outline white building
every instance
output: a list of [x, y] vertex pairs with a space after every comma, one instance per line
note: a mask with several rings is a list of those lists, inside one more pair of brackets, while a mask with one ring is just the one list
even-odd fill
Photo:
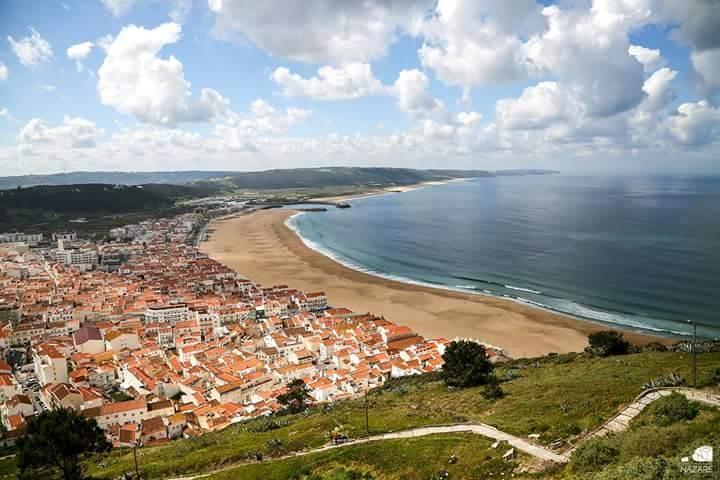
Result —
[[68, 383], [68, 368], [66, 359], [64, 355], [54, 347], [46, 344], [41, 344], [33, 348], [33, 354], [34, 370], [40, 384], [45, 385], [53, 383]]
[[169, 323], [173, 326], [178, 322], [184, 321], [190, 319], [190, 311], [186, 304], [170, 304], [172, 305], [156, 306], [151, 306], [146, 308], [145, 315], [145, 321], [148, 323]]
[[82, 271], [91, 270], [98, 264], [98, 255], [97, 251], [88, 249], [77, 249], [67, 250], [60, 248], [56, 252], [56, 260], [67, 265], [73, 266], [78, 268]]

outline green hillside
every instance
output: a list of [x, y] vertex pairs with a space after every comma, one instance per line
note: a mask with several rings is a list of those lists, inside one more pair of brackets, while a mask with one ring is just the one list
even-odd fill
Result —
[[[153, 184], [133, 186], [100, 184], [40, 186], [7, 190], [0, 190], [0, 222], [3, 231], [17, 231], [48, 233], [58, 230], [72, 229], [80, 232], [105, 234], [109, 228], [135, 222], [151, 216], [182, 213], [182, 209], [176, 208], [175, 203], [180, 200], [202, 197], [217, 191], [207, 187], [201, 187]], [[80, 222], [76, 219], [86, 219]]]
[[[472, 422], [483, 422], [518, 436], [539, 435], [538, 443], [564, 449], [611, 417], [619, 408], [628, 404], [641, 392], [646, 382], [673, 372], [690, 378], [690, 355], [678, 352], [645, 352], [630, 355], [602, 358], [574, 354], [513, 361], [497, 369], [506, 395], [498, 400], [488, 400], [481, 395], [482, 387], [450, 391], [436, 374], [396, 380], [369, 395], [369, 422], [371, 434], [398, 431], [420, 426]], [[425, 474], [447, 462], [448, 451], [466, 449], [465, 462], [472, 456], [472, 468], [481, 470], [495, 468], [495, 453], [486, 449], [486, 439], [475, 437], [467, 445], [466, 434], [438, 435], [415, 439], [412, 448], [424, 453], [417, 459], [393, 451], [403, 452], [402, 442], [390, 443], [380, 442], [312, 455], [305, 460], [285, 460], [269, 463], [271, 458], [327, 444], [331, 430], [341, 429], [354, 439], [365, 435], [365, 412], [363, 399], [314, 408], [308, 415], [284, 416], [248, 422], [197, 438], [175, 441], [171, 445], [141, 449], [140, 459], [142, 472], [148, 478], [168, 478], [176, 475], [206, 472], [238, 464], [239, 470], [220, 473], [217, 478], [339, 479], [352, 478], [410, 478], [400, 472], [415, 471]], [[113, 451], [99, 468], [97, 459], [88, 463], [91, 471], [97, 478], [113, 478], [133, 468], [132, 451]], [[716, 372], [720, 367], [720, 353], [698, 354], [698, 386], [718, 389]], [[540, 478], [588, 478], [585, 474], [575, 475], [572, 465], [545, 472]], [[242, 466], [257, 452], [263, 453], [263, 464], [280, 466]], [[702, 431], [689, 426], [683, 445], [690, 445]], [[356, 468], [365, 477], [342, 473], [339, 466]], [[634, 461], [637, 455], [627, 450], [621, 461]], [[684, 448], [664, 454], [688, 455]], [[293, 465], [311, 465], [299, 472]], [[487, 478], [463, 475], [454, 478]], [[520, 465], [528, 460], [521, 456]]]

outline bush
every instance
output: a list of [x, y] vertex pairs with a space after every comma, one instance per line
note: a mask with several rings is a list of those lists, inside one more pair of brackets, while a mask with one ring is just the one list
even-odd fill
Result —
[[655, 401], [647, 407], [647, 413], [652, 417], [654, 425], [663, 426], [670, 425], [677, 422], [691, 420], [695, 418], [699, 413], [700, 409], [697, 402], [690, 401], [684, 396], [676, 392], [674, 392], [669, 395]]
[[659, 388], [666, 387], [672, 387], [681, 386], [686, 384], [686, 380], [681, 375], [676, 372], [672, 372], [671, 374], [657, 377], [643, 384], [643, 389]]
[[572, 468], [577, 471], [589, 472], [590, 471], [597, 471], [618, 460], [619, 452], [617, 441], [614, 437], [597, 437], [590, 439], [578, 447], [573, 453], [571, 459]]
[[717, 368], [711, 378], [711, 383], [717, 384], [720, 385], [720, 368]]
[[460, 341], [454, 341], [450, 343], [443, 355], [444, 364], [443, 369], [443, 376], [446, 384], [449, 386], [465, 388], [484, 384], [488, 383], [492, 373], [493, 365], [489, 360], [484, 346], [475, 342], [462, 340]]
[[688, 430], [680, 425], [668, 427], [660, 427], [652, 425], [640, 427], [633, 426], [633, 429], [627, 431], [620, 437], [621, 449], [620, 462], [628, 461], [636, 457], [647, 457], [651, 458], [666, 457], [671, 457], [677, 454], [679, 445], [685, 444], [688, 440]]
[[621, 332], [609, 331], [600, 331], [592, 333], [588, 336], [589, 345], [585, 350], [592, 355], [601, 356], [620, 355], [630, 353], [632, 348], [632, 344], [624, 339]]
[[626, 463], [615, 465], [606, 468], [602, 471], [591, 476], [585, 477], [588, 480], [683, 480], [690, 478], [687, 473], [681, 473], [677, 464], [662, 459], [648, 458], [638, 458]]
[[497, 380], [492, 380], [485, 386], [481, 394], [485, 399], [492, 400], [499, 399], [504, 396], [504, 392], [501, 387]]

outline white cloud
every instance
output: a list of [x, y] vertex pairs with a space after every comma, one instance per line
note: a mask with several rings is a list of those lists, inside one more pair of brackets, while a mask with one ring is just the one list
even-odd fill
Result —
[[643, 98], [642, 86], [644, 79], [642, 66], [629, 52], [628, 33], [631, 28], [645, 20], [649, 14], [644, 8], [644, 0], [618, 2], [614, 0], [596, 0], [590, 10], [580, 7], [564, 10], [555, 5], [544, 8], [542, 12], [548, 22], [548, 29], [540, 35], [532, 37], [523, 47], [528, 60], [539, 74], [549, 74], [557, 81], [561, 88], [572, 92], [572, 97], [580, 103], [588, 116], [610, 116], [634, 108]]
[[173, 23], [166, 23], [154, 29], [147, 29], [133, 25], [125, 26], [113, 41], [105, 45], [106, 57], [98, 72], [97, 89], [102, 103], [114, 108], [119, 112], [132, 115], [144, 122], [169, 126], [173, 126], [180, 122], [195, 122], [208, 121], [226, 114], [229, 102], [217, 91], [207, 88], [201, 89], [199, 97], [192, 97], [190, 90], [190, 84], [185, 80], [182, 63], [173, 55], [166, 59], [158, 57], [158, 53], [166, 45], [175, 43], [180, 39], [181, 31], [180, 25]]
[[649, 73], [655, 71], [666, 64], [665, 59], [662, 57], [659, 49], [651, 49], [636, 45], [629, 45], [628, 53], [633, 56], [642, 64], [645, 71]]
[[39, 88], [48, 92], [53, 92], [56, 90], [56, 86], [51, 84], [38, 84], [38, 88]]
[[136, 0], [101, 0], [104, 5], [115, 17], [119, 17], [129, 12], [132, 8], [136, 2]]
[[35, 68], [44, 63], [50, 62], [53, 56], [52, 48], [48, 41], [38, 32], [34, 28], [30, 27], [30, 35], [16, 41], [12, 36], [8, 36], [7, 38], [16, 56], [23, 65], [29, 68]]
[[418, 52], [423, 66], [434, 70], [439, 78], [447, 84], [469, 87], [508, 82], [527, 76], [527, 67], [522, 56], [520, 35], [538, 31], [543, 26], [543, 19], [540, 15], [540, 7], [532, 0], [518, 0], [511, 2], [503, 2], [492, 0], [439, 0], [434, 13], [423, 22], [420, 29], [425, 41]]
[[229, 115], [225, 123], [220, 123], [215, 126], [215, 133], [222, 141], [224, 146], [231, 151], [255, 151], [261, 149], [258, 145], [267, 142], [266, 136], [270, 135], [275, 136], [285, 134], [294, 125], [303, 121], [313, 113], [308, 109], [289, 108], [282, 112], [277, 110], [262, 99], [257, 99], [252, 103], [250, 114], [243, 116], [233, 113]]
[[400, 110], [416, 115], [424, 115], [442, 108], [442, 104], [429, 93], [429, 80], [425, 74], [417, 69], [411, 70], [404, 70], [399, 73], [398, 77], [393, 86], [393, 91], [397, 98], [397, 105]]
[[516, 99], [501, 99], [496, 102], [496, 119], [501, 126], [512, 130], [517, 129], [529, 130], [545, 128], [555, 123], [568, 120], [581, 114], [575, 100], [554, 81], [546, 81], [524, 89], [520, 97]]
[[433, 4], [433, 0], [375, 0], [353, 1], [321, 0], [278, 0], [270, 1], [238, 0], [208, 0], [208, 6], [215, 15], [217, 35], [224, 38], [232, 38], [236, 34], [274, 56], [305, 62], [338, 64], [346, 62], [363, 62], [384, 56], [400, 31], [412, 29]]
[[641, 106], [653, 110], [657, 110], [665, 106], [675, 99], [675, 93], [670, 87], [670, 82], [677, 76], [678, 72], [665, 67], [652, 74], [643, 84], [643, 90], [648, 96]]
[[82, 62], [87, 58], [91, 51], [94, 46], [94, 43], [90, 41], [86, 41], [78, 44], [73, 45], [67, 49], [66, 53], [68, 57], [76, 62], [76, 66], [78, 71], [83, 71], [84, 67]]
[[9, 111], [5, 106], [4, 108], [0, 109], [0, 118], [5, 118], [9, 120], [13, 120], [13, 117]]
[[21, 129], [18, 138], [18, 148], [26, 152], [33, 151], [35, 147], [48, 148], [88, 148], [96, 146], [96, 137], [102, 134], [103, 130], [98, 128], [93, 122], [80, 117], [72, 117], [65, 115], [61, 126], [48, 127], [42, 119], [33, 118]]
[[9, 75], [9, 70], [5, 64], [1, 62], [0, 63], [0, 81], [3, 81], [7, 79]]
[[671, 135], [681, 144], [688, 146], [700, 146], [711, 142], [715, 140], [720, 132], [720, 111], [705, 100], [694, 103], [684, 103], [678, 107], [677, 113], [668, 118], [668, 125]]
[[692, 65], [697, 73], [698, 87], [702, 94], [709, 96], [720, 89], [720, 44], [720, 6], [716, 0], [689, 0], [685, 1], [665, 0], [657, 0], [658, 18], [675, 27], [673, 34], [676, 39], [692, 48], [691, 57]]
[[324, 66], [319, 69], [317, 75], [309, 78], [304, 78], [297, 74], [291, 73], [286, 67], [279, 67], [271, 74], [271, 79], [281, 86], [283, 95], [289, 97], [307, 97], [319, 100], [345, 100], [386, 93], [386, 89], [379, 80], [374, 77], [371, 65], [358, 62], [345, 64], [340, 67]]
[[699, 78], [700, 88], [706, 95], [710, 95], [717, 91], [720, 91], [720, 47], [715, 49], [692, 52], [691, 57], [692, 64]]

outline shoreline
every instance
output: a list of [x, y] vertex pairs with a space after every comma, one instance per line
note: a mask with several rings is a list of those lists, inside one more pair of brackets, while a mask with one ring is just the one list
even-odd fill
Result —
[[621, 330], [630, 341], [641, 344], [657, 341], [670, 342], [668, 338], [603, 325], [515, 300], [397, 281], [353, 269], [309, 247], [286, 222], [299, 212], [288, 209], [259, 211], [212, 222], [212, 236], [202, 243], [199, 249], [261, 285], [286, 284], [307, 291], [325, 290], [332, 305], [347, 307], [359, 313], [372, 312], [398, 324], [404, 325], [429, 338], [475, 338], [503, 348], [513, 357], [524, 357], [583, 350], [587, 343], [587, 335], [595, 331], [610, 329]]
[[680, 333], [670, 331], [656, 330], [667, 334], [655, 333], [650, 329], [633, 328], [633, 326], [619, 323], [604, 322], [591, 318], [576, 315], [539, 303], [519, 297], [511, 296], [503, 296], [482, 291], [470, 291], [460, 288], [454, 288], [449, 285], [433, 284], [404, 277], [390, 275], [365, 269], [339, 258], [317, 246], [302, 236], [299, 230], [293, 223], [292, 219], [309, 212], [301, 211], [296, 211], [284, 221], [284, 225], [300, 239], [306, 247], [336, 262], [344, 267], [356, 272], [372, 276], [387, 281], [437, 290], [484, 297], [508, 301], [565, 317], [569, 319], [590, 323], [604, 329], [612, 329], [628, 333], [658, 337], [660, 342], [683, 338]]

